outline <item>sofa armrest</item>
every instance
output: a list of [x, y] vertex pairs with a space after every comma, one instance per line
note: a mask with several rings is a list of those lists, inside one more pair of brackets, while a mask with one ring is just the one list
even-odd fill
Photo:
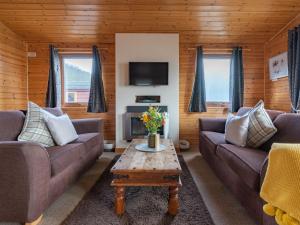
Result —
[[225, 130], [226, 118], [200, 118], [199, 121], [199, 130], [202, 131], [209, 131], [221, 133], [225, 133]]
[[77, 133], [79, 134], [88, 133], [103, 133], [103, 120], [101, 119], [96, 119], [93, 118], [89, 119], [76, 119], [72, 120], [72, 122], [75, 128]]
[[45, 148], [37, 144], [25, 142], [10, 141], [12, 142], [0, 142], [0, 221], [19, 222], [31, 222], [37, 219], [47, 207], [49, 187], [51, 173], [49, 156]]

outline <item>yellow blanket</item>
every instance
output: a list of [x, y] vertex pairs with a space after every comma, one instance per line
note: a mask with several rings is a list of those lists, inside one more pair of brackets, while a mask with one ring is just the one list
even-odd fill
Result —
[[263, 208], [265, 213], [271, 216], [275, 216], [276, 222], [280, 225], [300, 225], [300, 144], [273, 144], [269, 156], [269, 162], [265, 178], [261, 189], [260, 196], [268, 203]]

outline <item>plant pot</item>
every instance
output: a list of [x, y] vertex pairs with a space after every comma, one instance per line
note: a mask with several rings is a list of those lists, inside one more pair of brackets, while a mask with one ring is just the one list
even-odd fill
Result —
[[148, 134], [148, 147], [151, 148], [155, 148], [156, 144], [155, 146], [156, 140], [156, 135], [158, 134]]

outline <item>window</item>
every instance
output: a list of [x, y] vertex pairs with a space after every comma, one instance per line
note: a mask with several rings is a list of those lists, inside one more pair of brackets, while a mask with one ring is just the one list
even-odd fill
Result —
[[206, 95], [206, 99], [207, 103], [217, 103], [217, 105], [222, 104], [227, 104], [229, 101], [229, 84], [230, 62], [230, 57], [226, 56], [220, 56], [205, 56], [204, 59], [204, 73], [205, 81]]
[[92, 57], [88, 55], [73, 55], [69, 56], [62, 56], [63, 72], [63, 86], [64, 98], [63, 96], [64, 103], [69, 104], [74, 103], [85, 104], [88, 102], [90, 89], [91, 77], [92, 61]]

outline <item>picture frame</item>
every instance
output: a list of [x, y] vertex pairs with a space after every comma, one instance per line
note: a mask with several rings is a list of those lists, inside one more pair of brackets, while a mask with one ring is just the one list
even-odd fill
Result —
[[288, 61], [287, 52], [284, 52], [280, 54], [273, 57], [269, 59], [269, 70], [270, 80], [276, 80], [280, 78], [287, 77], [288, 75]]

